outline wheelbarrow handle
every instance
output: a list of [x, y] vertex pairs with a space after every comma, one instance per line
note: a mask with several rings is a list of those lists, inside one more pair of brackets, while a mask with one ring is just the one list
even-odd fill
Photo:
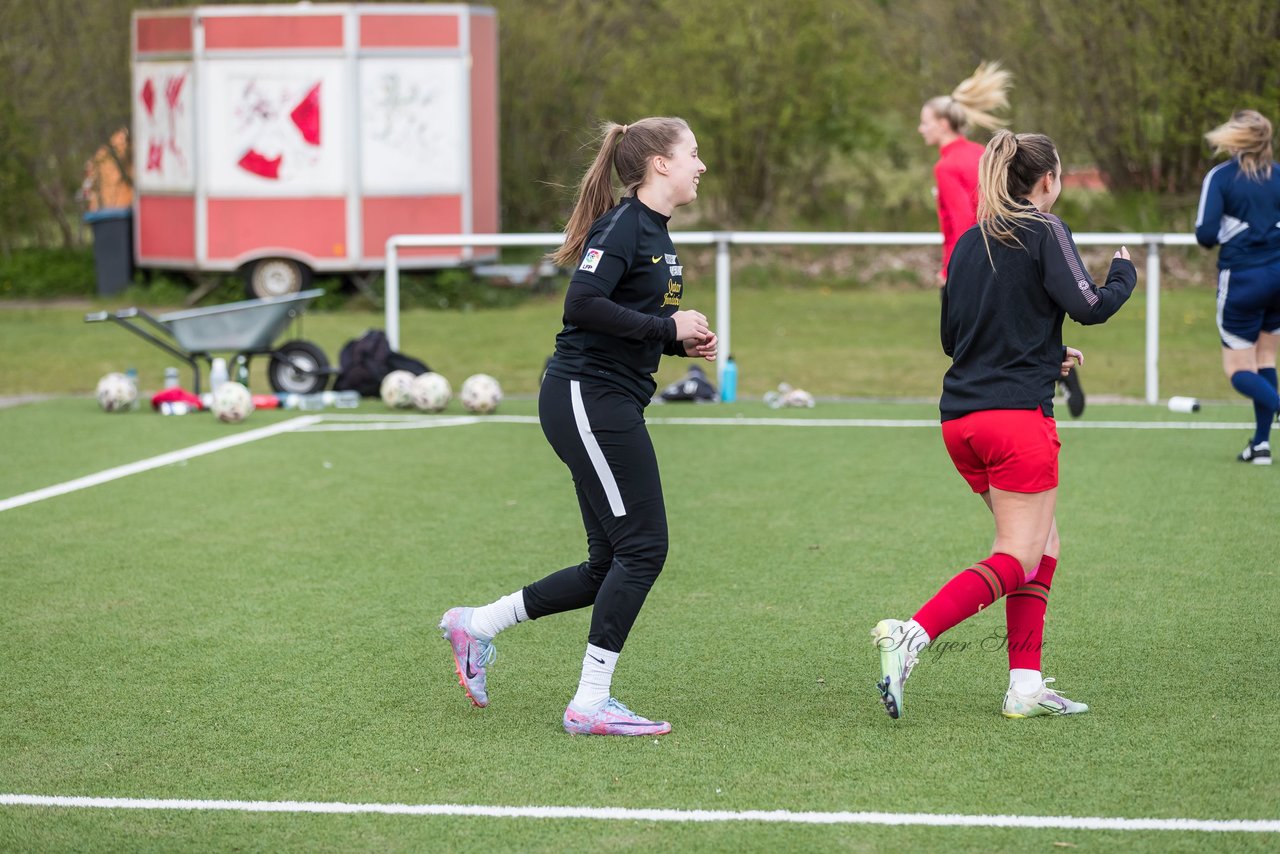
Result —
[[104, 311], [94, 313], [86, 314], [84, 320], [86, 322], [99, 322], [106, 321], [110, 318], [108, 312]]

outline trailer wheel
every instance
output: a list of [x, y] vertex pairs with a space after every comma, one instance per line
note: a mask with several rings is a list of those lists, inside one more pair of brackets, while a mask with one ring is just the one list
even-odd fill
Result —
[[249, 298], [273, 298], [299, 293], [308, 286], [312, 277], [311, 270], [297, 261], [286, 258], [267, 258], [255, 262], [245, 269], [246, 293]]
[[328, 384], [330, 375], [329, 363], [322, 349], [312, 342], [299, 339], [284, 343], [270, 354], [271, 359], [267, 371], [269, 383], [274, 391], [284, 393], [307, 394], [323, 391]]

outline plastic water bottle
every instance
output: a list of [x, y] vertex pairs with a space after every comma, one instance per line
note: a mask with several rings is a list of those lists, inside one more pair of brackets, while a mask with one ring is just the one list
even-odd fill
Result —
[[227, 382], [229, 378], [227, 365], [224, 358], [218, 357], [212, 360], [209, 377], [210, 379], [210, 388], [212, 392], [216, 392], [223, 383]]
[[130, 405], [130, 410], [135, 410], [139, 409], [140, 405], [138, 390], [138, 374], [136, 368], [130, 366], [126, 371], [126, 376], [133, 388], [134, 393], [132, 401]]
[[180, 383], [179, 369], [176, 367], [166, 367], [164, 371], [164, 388], [166, 389], [179, 387]]
[[247, 358], [243, 355], [238, 355], [235, 360], [235, 380], [247, 388], [249, 387], [249, 371], [247, 365]]
[[321, 393], [322, 402], [326, 406], [333, 406], [343, 409], [347, 409], [356, 408], [359, 404], [360, 397], [358, 392], [354, 390], [344, 390], [342, 391], [325, 391]]
[[737, 370], [736, 362], [730, 354], [726, 360], [723, 371], [720, 399], [722, 403], [731, 403], [736, 400]]

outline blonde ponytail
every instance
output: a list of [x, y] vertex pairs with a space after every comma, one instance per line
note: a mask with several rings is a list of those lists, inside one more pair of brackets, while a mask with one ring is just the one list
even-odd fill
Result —
[[1006, 121], [992, 114], [994, 110], [1008, 108], [1008, 92], [1012, 85], [1012, 76], [1009, 71], [1002, 69], [998, 61], [981, 63], [973, 73], [956, 87], [950, 95], [936, 97], [927, 102], [926, 106], [937, 116], [946, 120], [956, 133], [966, 135], [971, 126], [991, 130], [1003, 127]]
[[1021, 245], [1017, 235], [1018, 226], [1036, 217], [1035, 212], [1019, 201], [1027, 196], [1040, 178], [1060, 168], [1056, 147], [1050, 138], [1042, 134], [1014, 134], [1006, 129], [994, 133], [979, 162], [977, 219], [985, 242], [989, 236], [1009, 246]]
[[1272, 126], [1268, 119], [1255, 110], [1241, 110], [1233, 114], [1230, 120], [1205, 134], [1205, 139], [1214, 149], [1215, 154], [1227, 154], [1238, 159], [1241, 170], [1249, 179], [1256, 181], [1270, 180], [1273, 159]]

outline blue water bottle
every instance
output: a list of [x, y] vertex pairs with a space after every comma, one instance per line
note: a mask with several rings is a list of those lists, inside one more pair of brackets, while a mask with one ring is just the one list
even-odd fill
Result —
[[723, 403], [730, 403], [734, 402], [736, 398], [737, 376], [737, 367], [732, 355], [728, 355], [723, 370], [720, 400]]

